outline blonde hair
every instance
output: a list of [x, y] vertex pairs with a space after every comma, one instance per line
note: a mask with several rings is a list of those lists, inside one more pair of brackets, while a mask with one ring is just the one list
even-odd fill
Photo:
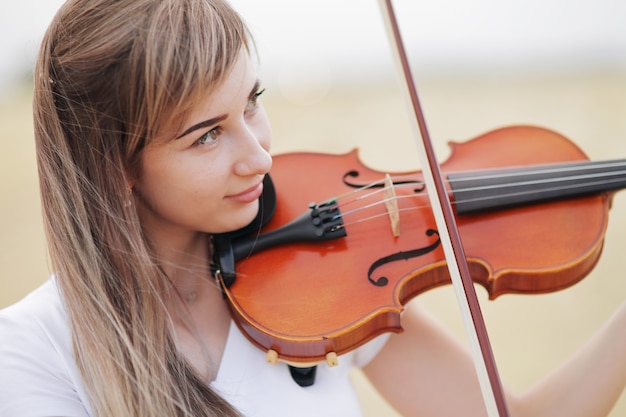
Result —
[[165, 301], [171, 287], [143, 234], [134, 206], [129, 204], [129, 186], [140, 171], [139, 154], [161, 126], [184, 114], [204, 94], [224, 81], [242, 47], [248, 48], [249, 34], [239, 16], [223, 0], [69, 0], [58, 12], [44, 36], [35, 72], [34, 110], [35, 132], [42, 202], [50, 254], [71, 322], [75, 355], [89, 394], [90, 404], [96, 416], [126, 417], [231, 416], [239, 415], [199, 377], [176, 349], [170, 330]]

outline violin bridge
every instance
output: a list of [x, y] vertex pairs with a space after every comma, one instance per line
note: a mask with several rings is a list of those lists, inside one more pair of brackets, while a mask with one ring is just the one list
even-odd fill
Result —
[[385, 194], [385, 204], [386, 208], [390, 221], [391, 230], [394, 237], [398, 237], [400, 235], [399, 222], [399, 212], [395, 190], [393, 182], [388, 172], [385, 176], [384, 186]]

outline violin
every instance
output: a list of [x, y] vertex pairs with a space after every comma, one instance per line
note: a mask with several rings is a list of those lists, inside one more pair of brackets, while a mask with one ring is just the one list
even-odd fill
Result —
[[[303, 367], [326, 360], [332, 364], [342, 355], [385, 332], [401, 332], [400, 316], [405, 304], [420, 293], [450, 283], [450, 276], [421, 172], [381, 173], [362, 164], [356, 150], [343, 155], [316, 153], [288, 153], [275, 156], [257, 219], [243, 231], [215, 236], [214, 270], [221, 281], [233, 316], [250, 342], [267, 352], [269, 362], [280, 360]], [[591, 162], [571, 140], [551, 130], [532, 126], [503, 127], [462, 143], [451, 143], [451, 157], [441, 164], [473, 281], [485, 287], [491, 299], [507, 293], [537, 294], [561, 290], [586, 277], [600, 257], [612, 196], [616, 191], [626, 187], [626, 160]]]
[[[623, 160], [589, 164], [583, 152], [565, 138], [546, 129], [518, 126], [496, 130], [463, 144], [454, 144], [453, 155], [444, 165], [438, 166], [391, 0], [379, 0], [380, 6], [414, 116], [414, 121], [422, 140], [417, 142], [423, 172], [383, 174], [361, 164], [355, 151], [346, 155], [294, 154], [277, 157], [271, 175], [277, 179], [277, 188], [267, 176], [268, 198], [261, 198], [259, 216], [247, 227], [233, 233], [214, 236], [212, 272], [228, 299], [232, 315], [250, 342], [267, 351], [268, 362], [288, 361], [293, 378], [301, 385], [310, 385], [308, 372], [297, 371], [325, 359], [329, 365], [336, 365], [338, 356], [387, 331], [401, 331], [400, 319], [403, 303], [422, 292], [451, 281], [464, 321], [485, 406], [489, 416], [505, 417], [509, 414], [473, 283], [485, 285], [492, 299], [505, 292], [538, 293], [559, 290], [581, 280], [593, 267], [600, 256], [612, 194], [624, 187]], [[300, 171], [300, 186], [290, 188], [289, 199], [282, 199], [276, 190], [289, 185]], [[297, 216], [308, 200], [308, 210]]]

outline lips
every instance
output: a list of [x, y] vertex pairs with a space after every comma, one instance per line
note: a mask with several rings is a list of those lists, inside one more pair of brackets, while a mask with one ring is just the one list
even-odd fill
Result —
[[263, 183], [262, 181], [257, 184], [247, 189], [240, 193], [232, 195], [227, 196], [228, 199], [236, 201], [242, 203], [248, 203], [252, 202], [256, 200], [261, 196], [263, 189]]

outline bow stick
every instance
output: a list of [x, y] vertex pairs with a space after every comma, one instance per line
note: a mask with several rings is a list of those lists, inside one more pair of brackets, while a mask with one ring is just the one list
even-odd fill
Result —
[[406, 82], [408, 97], [415, 115], [415, 119], [422, 141], [416, 140], [421, 164], [427, 189], [432, 191], [428, 193], [440, 236], [452, 282], [468, 337], [473, 359], [488, 415], [504, 417], [509, 415], [491, 347], [460, 237], [451, 206], [432, 145], [403, 43], [391, 0], [379, 0], [382, 13], [397, 63]]

